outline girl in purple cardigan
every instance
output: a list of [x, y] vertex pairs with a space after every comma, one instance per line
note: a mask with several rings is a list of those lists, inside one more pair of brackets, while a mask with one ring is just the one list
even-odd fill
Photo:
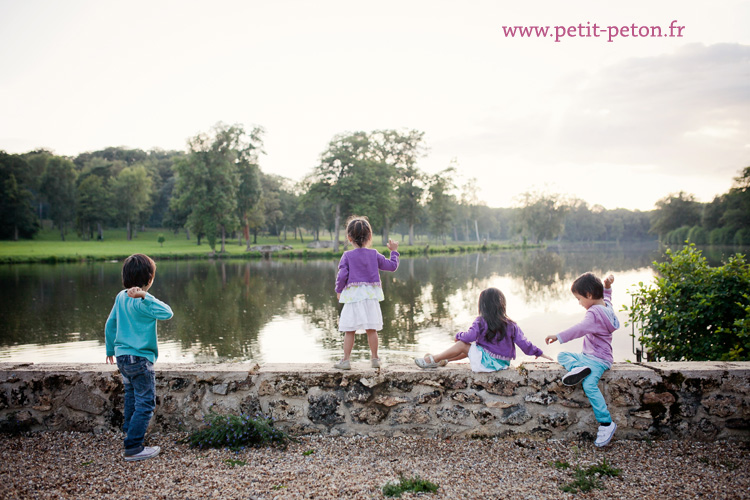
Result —
[[542, 350], [528, 341], [516, 323], [509, 319], [506, 313], [506, 298], [498, 288], [489, 288], [481, 292], [478, 306], [479, 314], [468, 331], [456, 333], [454, 345], [438, 355], [427, 354], [422, 358], [416, 358], [415, 363], [421, 368], [434, 368], [445, 365], [449, 362], [469, 358], [471, 369], [475, 372], [490, 372], [507, 369], [515, 357], [517, 345], [525, 354], [552, 360], [553, 359], [543, 354]]
[[392, 240], [388, 241], [387, 247], [390, 251], [390, 258], [386, 259], [381, 253], [374, 249], [368, 248], [372, 241], [372, 230], [367, 217], [351, 216], [347, 222], [347, 237], [355, 249], [344, 252], [339, 263], [335, 289], [339, 302], [344, 304], [339, 321], [339, 330], [345, 332], [344, 343], [344, 357], [333, 366], [342, 370], [351, 370], [350, 357], [354, 343], [355, 333], [366, 333], [371, 351], [371, 367], [380, 368], [380, 361], [378, 357], [378, 339], [377, 332], [383, 328], [383, 321], [379, 302], [384, 299], [379, 273], [379, 269], [394, 272], [398, 268], [399, 262], [398, 243]]

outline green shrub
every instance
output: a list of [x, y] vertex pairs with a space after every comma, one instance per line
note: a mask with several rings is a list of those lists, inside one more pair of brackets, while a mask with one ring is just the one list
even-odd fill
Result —
[[722, 267], [710, 267], [700, 251], [691, 244], [675, 254], [667, 249], [668, 262], [654, 263], [658, 276], [653, 287], [638, 283], [638, 289], [633, 293], [634, 301], [628, 320], [640, 325], [641, 341], [649, 354], [649, 359], [662, 359], [668, 361], [691, 360], [750, 360], [750, 267], [741, 254], [733, 255]]
[[407, 492], [416, 492], [414, 493], [425, 492], [433, 493], [438, 490], [439, 486], [429, 481], [421, 479], [420, 477], [416, 475], [410, 478], [401, 475], [398, 483], [387, 483], [382, 489], [383, 495], [390, 497], [400, 497], [402, 493]]
[[185, 438], [181, 442], [200, 449], [211, 448], [228, 448], [235, 451], [248, 447], [254, 447], [271, 444], [277, 444], [285, 446], [291, 438], [288, 434], [281, 430], [274, 428], [272, 419], [259, 415], [252, 417], [245, 415], [221, 415], [211, 412], [204, 419], [205, 427], [191, 433]]

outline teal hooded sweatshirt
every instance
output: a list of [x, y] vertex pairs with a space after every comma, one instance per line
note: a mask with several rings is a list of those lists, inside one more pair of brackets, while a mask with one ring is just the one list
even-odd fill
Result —
[[147, 293], [145, 298], [132, 298], [127, 295], [127, 290], [123, 290], [116, 297], [114, 306], [105, 325], [106, 356], [134, 355], [146, 358], [153, 364], [158, 357], [157, 334], [157, 320], [167, 320], [173, 317], [173, 313], [169, 305], [156, 299], [153, 295]]

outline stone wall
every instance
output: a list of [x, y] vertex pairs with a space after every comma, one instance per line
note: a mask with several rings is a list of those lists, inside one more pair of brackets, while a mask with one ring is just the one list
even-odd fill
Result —
[[[388, 365], [377, 371], [355, 363], [352, 372], [335, 371], [328, 365], [157, 365], [157, 406], [152, 429], [166, 431], [198, 429], [206, 412], [264, 414], [272, 416], [280, 427], [299, 433], [323, 433], [333, 435], [395, 436], [409, 434], [436, 436], [528, 436], [590, 439], [597, 431], [591, 407], [580, 386], [567, 388], [559, 382], [564, 370], [557, 363], [528, 363], [499, 373], [473, 374], [465, 364], [430, 371], [404, 365]], [[618, 427], [618, 438], [666, 438], [750, 440], [750, 363], [618, 363], [599, 382]], [[101, 365], [18, 364], [0, 363], [0, 430], [7, 432], [50, 430], [98, 431], [118, 428], [122, 422], [122, 382], [115, 366]]]

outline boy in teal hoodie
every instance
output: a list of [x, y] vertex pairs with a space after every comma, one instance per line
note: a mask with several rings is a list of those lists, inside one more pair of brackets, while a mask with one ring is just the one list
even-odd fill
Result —
[[122, 271], [122, 281], [124, 288], [116, 297], [114, 305], [105, 327], [106, 351], [106, 363], [114, 365], [115, 359], [123, 379], [124, 391], [124, 416], [123, 431], [125, 435], [123, 455], [126, 461], [144, 460], [158, 455], [160, 447], [143, 447], [144, 437], [155, 408], [155, 381], [154, 364], [158, 356], [156, 320], [166, 320], [174, 316], [171, 308], [148, 293], [155, 277], [156, 265], [152, 259], [142, 254], [133, 254], [125, 260]]

